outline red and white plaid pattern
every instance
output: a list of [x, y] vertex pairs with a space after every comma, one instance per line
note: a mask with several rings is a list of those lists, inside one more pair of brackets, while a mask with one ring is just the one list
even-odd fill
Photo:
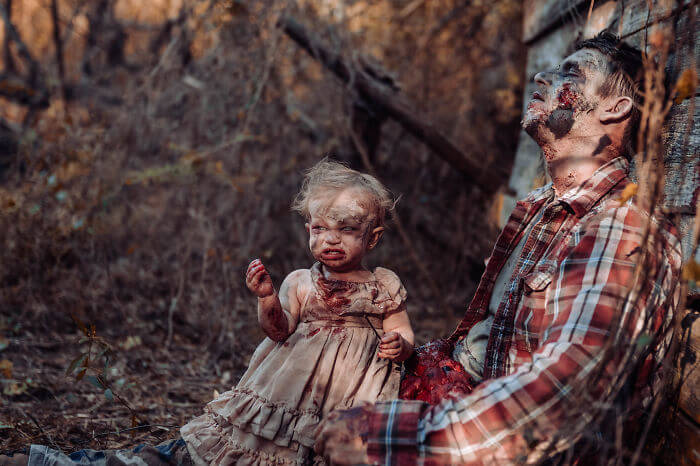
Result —
[[633, 333], [644, 313], [655, 315], [655, 330], [659, 331], [677, 303], [677, 288], [682, 258], [676, 230], [661, 214], [652, 217], [651, 260], [645, 264], [646, 281], [638, 285], [632, 300], [628, 295], [633, 285], [636, 262], [649, 216], [631, 201], [619, 204], [620, 193], [629, 182], [627, 177], [628, 161], [618, 157], [599, 169], [581, 186], [556, 199], [551, 185], [535, 191], [517, 205], [497, 241], [483, 277], [463, 320], [450, 338], [453, 342], [464, 337], [475, 323], [485, 318], [495, 280], [509, 255], [518, 243], [529, 221], [544, 207], [542, 220], [532, 229], [510, 281], [510, 287], [496, 313], [490, 335], [485, 366], [485, 380], [467, 396], [450, 396], [434, 407], [422, 402], [400, 400], [375, 404], [369, 429], [368, 448], [371, 461], [380, 464], [500, 464], [516, 462], [530, 449], [553, 437], [565, 421], [564, 402], [599, 362], [603, 346], [616, 336], [611, 331], [621, 317], [627, 319], [625, 329]]

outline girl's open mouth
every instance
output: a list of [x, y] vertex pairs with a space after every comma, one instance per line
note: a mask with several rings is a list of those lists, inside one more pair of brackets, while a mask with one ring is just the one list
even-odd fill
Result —
[[323, 250], [321, 254], [322, 258], [329, 260], [340, 259], [344, 257], [345, 255], [344, 251], [340, 249], [325, 249], [327, 250]]

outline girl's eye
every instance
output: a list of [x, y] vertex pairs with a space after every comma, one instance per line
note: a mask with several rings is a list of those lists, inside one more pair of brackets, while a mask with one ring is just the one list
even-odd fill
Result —
[[343, 226], [342, 231], [355, 231], [355, 228], [353, 227], [344, 227]]
[[313, 226], [312, 229], [314, 231], [321, 231], [325, 230], [325, 228], [321, 226]]

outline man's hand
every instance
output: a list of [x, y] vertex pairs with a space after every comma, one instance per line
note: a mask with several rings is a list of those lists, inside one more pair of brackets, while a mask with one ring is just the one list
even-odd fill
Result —
[[413, 345], [406, 341], [398, 332], [386, 332], [382, 338], [379, 346], [378, 357], [387, 359], [399, 362], [403, 361], [409, 357], [413, 351]]
[[369, 460], [367, 454], [366, 437], [370, 419], [371, 405], [367, 405], [344, 410], [332, 411], [319, 426], [315, 433], [316, 441], [314, 450], [331, 464], [346, 464], [350, 465], [363, 464], [368, 464]]
[[255, 259], [249, 264], [246, 275], [246, 286], [259, 298], [264, 298], [273, 295], [275, 291], [271, 278], [260, 259]]

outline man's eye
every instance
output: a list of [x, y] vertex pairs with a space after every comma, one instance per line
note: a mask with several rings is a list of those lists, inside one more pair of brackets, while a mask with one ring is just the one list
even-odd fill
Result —
[[344, 227], [343, 226], [342, 231], [355, 231], [356, 229], [357, 228], [346, 226], [348, 227]]
[[325, 227], [319, 226], [313, 226], [312, 229], [314, 231], [321, 231], [325, 230]]
[[577, 76], [579, 75], [579, 71], [577, 67], [567, 67], [563, 69], [563, 75], [566, 76]]

